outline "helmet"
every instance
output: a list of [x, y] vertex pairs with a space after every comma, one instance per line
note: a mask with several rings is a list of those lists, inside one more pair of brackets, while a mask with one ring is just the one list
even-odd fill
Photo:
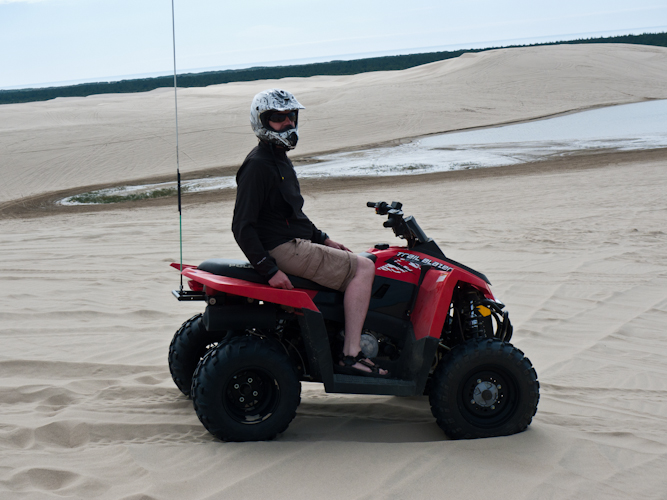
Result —
[[304, 108], [291, 93], [280, 89], [269, 89], [256, 94], [251, 104], [250, 123], [255, 134], [259, 139], [285, 148], [289, 150], [293, 149], [296, 145], [298, 140], [298, 115], [294, 128], [289, 128], [279, 132], [272, 129], [268, 123], [269, 111], [297, 111]]

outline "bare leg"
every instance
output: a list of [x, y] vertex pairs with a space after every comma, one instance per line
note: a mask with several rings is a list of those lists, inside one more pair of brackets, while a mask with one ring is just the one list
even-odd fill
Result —
[[[373, 262], [365, 257], [357, 256], [357, 269], [354, 277], [349, 284], [344, 294], [345, 330], [345, 337], [343, 350], [343, 354], [347, 356], [355, 356], [361, 351], [360, 342], [362, 329], [368, 310], [373, 281], [375, 276], [375, 266]], [[367, 366], [356, 363], [353, 367], [360, 370], [371, 371]], [[380, 374], [387, 374], [386, 370], [381, 369]]]

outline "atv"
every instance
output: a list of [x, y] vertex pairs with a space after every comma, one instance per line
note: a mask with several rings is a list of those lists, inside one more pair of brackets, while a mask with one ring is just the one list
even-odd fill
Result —
[[493, 296], [487, 276], [446, 257], [436, 243], [425, 235], [412, 215], [404, 217], [401, 203], [367, 202], [380, 215], [388, 217], [383, 224], [408, 243], [405, 247], [379, 243], [361, 255], [375, 262], [376, 271], [368, 313], [364, 325], [361, 344], [364, 355], [389, 372], [389, 377], [372, 377], [335, 373], [344, 338], [343, 293], [291, 275], [292, 290], [271, 288], [246, 260], [210, 259], [197, 266], [172, 263], [188, 280], [189, 290], [173, 290], [174, 296], [180, 301], [200, 300], [206, 302], [205, 310], [186, 321], [175, 334], [169, 349], [169, 368], [175, 384], [185, 395], [192, 398], [196, 414], [209, 432], [224, 441], [268, 440], [285, 431], [295, 416], [300, 401], [301, 381], [322, 383], [327, 393], [409, 396], [428, 395], [434, 419], [448, 437], [458, 440], [509, 435], [523, 431], [530, 424], [539, 400], [539, 381], [529, 359], [510, 343], [513, 329], [504, 305]]

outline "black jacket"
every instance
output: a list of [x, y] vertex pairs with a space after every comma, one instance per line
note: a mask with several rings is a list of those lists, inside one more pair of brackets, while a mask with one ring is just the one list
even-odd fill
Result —
[[317, 228], [302, 211], [304, 202], [293, 166], [284, 151], [262, 142], [248, 154], [236, 175], [237, 193], [232, 225], [232, 230], [238, 244], [254, 268], [268, 280], [279, 271], [275, 261], [267, 251], [296, 238], [306, 239], [321, 244], [329, 237]]

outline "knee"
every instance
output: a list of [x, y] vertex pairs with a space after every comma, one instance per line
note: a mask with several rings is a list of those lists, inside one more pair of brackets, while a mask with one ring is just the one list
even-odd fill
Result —
[[357, 274], [367, 277], [374, 277], [375, 273], [375, 266], [374, 262], [369, 259], [365, 257], [357, 256]]

